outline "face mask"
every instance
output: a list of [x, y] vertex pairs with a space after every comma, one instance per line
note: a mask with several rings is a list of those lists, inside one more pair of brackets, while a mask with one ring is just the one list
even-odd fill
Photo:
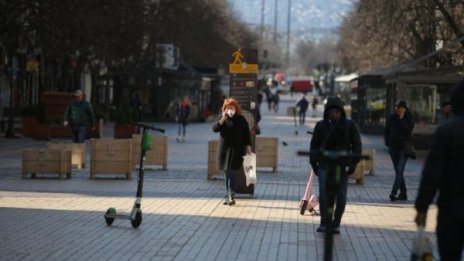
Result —
[[228, 112], [227, 113], [229, 117], [233, 117], [235, 115], [235, 111], [230, 109], [226, 111]]

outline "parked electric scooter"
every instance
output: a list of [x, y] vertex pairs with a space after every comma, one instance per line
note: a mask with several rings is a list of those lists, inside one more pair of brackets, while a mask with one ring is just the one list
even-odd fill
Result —
[[133, 228], [139, 227], [142, 221], [142, 216], [141, 203], [143, 188], [144, 168], [144, 164], [146, 152], [151, 149], [152, 143], [151, 134], [150, 136], [149, 130], [158, 131], [164, 134], [165, 130], [164, 129], [158, 128], [151, 125], [147, 125], [142, 123], [130, 123], [133, 125], [142, 128], [141, 155], [139, 164], [139, 168], [137, 184], [136, 200], [130, 213], [123, 214], [118, 214], [115, 208], [112, 207], [107, 210], [104, 216], [107, 225], [112, 225], [115, 219], [126, 219], [130, 220]]
[[318, 215], [317, 211], [314, 209], [317, 207], [318, 203], [318, 199], [317, 195], [311, 194], [312, 186], [314, 182], [315, 177], [315, 173], [312, 169], [310, 175], [306, 188], [305, 193], [301, 200], [300, 205], [300, 215], [304, 215], [305, 211], [307, 210], [311, 213]]

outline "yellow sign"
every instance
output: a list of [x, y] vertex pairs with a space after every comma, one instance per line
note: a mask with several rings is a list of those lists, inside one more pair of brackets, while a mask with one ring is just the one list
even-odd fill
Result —
[[236, 73], [253, 74], [257, 74], [258, 72], [258, 64], [249, 64], [243, 63], [241, 64], [229, 64], [229, 73]]
[[244, 57], [241, 52], [241, 51], [240, 47], [239, 49], [232, 54], [232, 55], [234, 58], [233, 64], [240, 64], [242, 63], [241, 58], [243, 58]]
[[242, 61], [242, 58], [244, 58], [244, 54], [243, 56], [242, 51], [240, 48], [235, 51], [232, 55], [234, 59], [232, 63], [230, 64], [229, 65], [229, 73], [233, 73], [252, 74], [257, 74], [258, 72], [258, 64], [246, 64], [248, 63]]

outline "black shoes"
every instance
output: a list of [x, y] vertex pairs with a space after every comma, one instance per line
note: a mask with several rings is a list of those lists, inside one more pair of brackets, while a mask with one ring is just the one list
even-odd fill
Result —
[[318, 227], [316, 231], [316, 232], [321, 233], [325, 233], [326, 229], [326, 227], [321, 225], [321, 226]]
[[[332, 234], [340, 234], [340, 225], [334, 225], [332, 228]], [[316, 232], [321, 233], [325, 233], [327, 229], [326, 228], [325, 226], [321, 225], [317, 228]]]
[[332, 233], [335, 234], [340, 234], [340, 226], [338, 225], [334, 225], [332, 229]]
[[390, 201], [392, 201], [401, 200], [406, 201], [408, 200], [407, 195], [408, 194], [401, 194], [401, 193], [397, 196], [393, 195], [395, 194], [391, 194], [389, 195]]

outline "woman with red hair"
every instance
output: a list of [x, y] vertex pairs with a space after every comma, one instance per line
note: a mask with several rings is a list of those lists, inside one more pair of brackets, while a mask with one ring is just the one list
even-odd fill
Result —
[[223, 204], [231, 206], [235, 204], [234, 192], [236, 177], [240, 172], [243, 162], [243, 155], [252, 153], [251, 144], [251, 137], [248, 123], [242, 114], [241, 109], [236, 99], [232, 98], [229, 98], [224, 101], [222, 108], [222, 115], [218, 122], [215, 123], [212, 128], [214, 132], [220, 132], [219, 149], [219, 168], [225, 172], [226, 177], [225, 182], [227, 193], [227, 197]]

